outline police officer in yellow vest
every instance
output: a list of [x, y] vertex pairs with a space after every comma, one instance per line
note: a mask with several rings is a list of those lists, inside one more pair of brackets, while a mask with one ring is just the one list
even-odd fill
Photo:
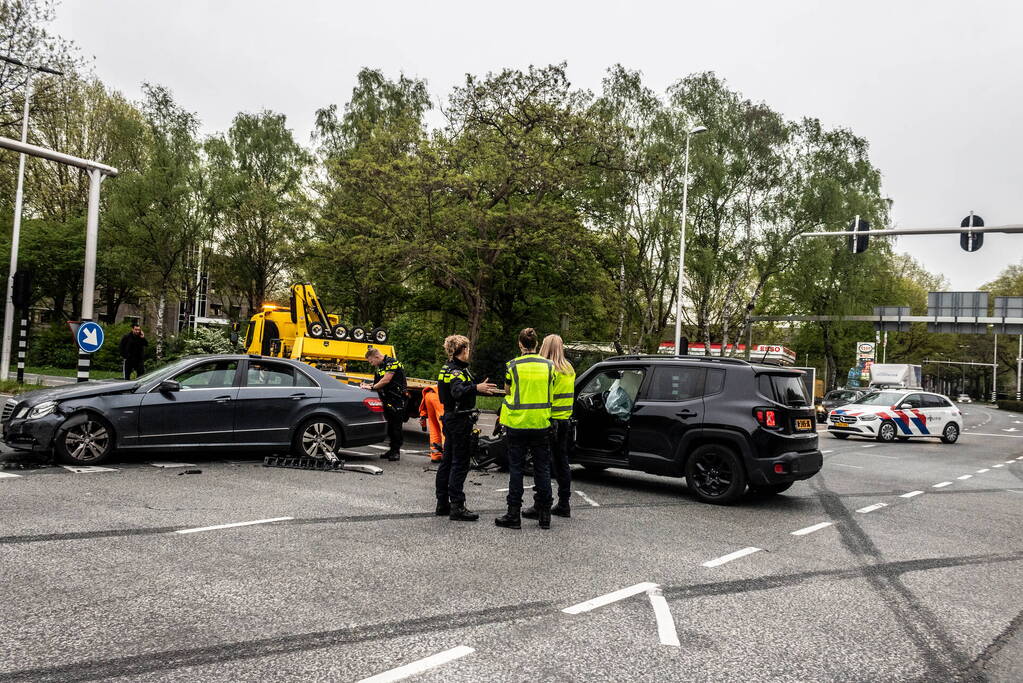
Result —
[[533, 457], [535, 497], [535, 508], [540, 528], [550, 529], [552, 496], [550, 473], [550, 436], [554, 375], [554, 369], [551, 362], [537, 354], [538, 339], [534, 328], [526, 328], [520, 332], [518, 340], [522, 355], [508, 363], [506, 377], [507, 395], [501, 410], [500, 420], [507, 432], [510, 479], [507, 499], [508, 509], [506, 514], [494, 520], [497, 526], [514, 529], [521, 529], [521, 508], [523, 493], [523, 467], [527, 452], [531, 452]]
[[[571, 428], [571, 421], [575, 396], [575, 369], [565, 357], [563, 339], [558, 335], [552, 334], [545, 337], [541, 346], [540, 355], [553, 363], [554, 375], [550, 441], [551, 451], [552, 474], [558, 485], [558, 503], [551, 510], [551, 514], [567, 518], [571, 516], [570, 504], [571, 492], [571, 468], [569, 462], [570, 449], [572, 445]], [[524, 518], [537, 519], [539, 514], [538, 505], [521, 512]]]

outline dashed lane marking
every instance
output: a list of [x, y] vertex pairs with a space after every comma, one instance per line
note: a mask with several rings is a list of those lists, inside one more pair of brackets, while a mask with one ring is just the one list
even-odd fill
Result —
[[965, 480], [970, 478], [974, 475], [969, 474], [965, 474], [958, 477], [956, 478], [959, 480]]
[[83, 473], [114, 472], [119, 470], [114, 468], [110, 468], [98, 466], [83, 466], [61, 465], [61, 467], [76, 474]]
[[883, 455], [884, 454], [876, 453], [871, 453], [869, 454], [864, 454], [871, 457], [885, 458], [888, 459], [899, 459], [895, 456]]
[[19, 475], [11, 473], [0, 471], [0, 478], [19, 478], [23, 475]]
[[834, 465], [858, 469], [863, 469], [863, 467], [859, 466], [850, 465], [842, 463], [831, 463]]
[[578, 489], [574, 491], [585, 501], [590, 505], [594, 507], [599, 507], [599, 503], [598, 503], [583, 492]]
[[1015, 461], [1015, 459], [1012, 460], [1004, 461], [1004, 464], [1013, 464]]
[[976, 474], [986, 473], [987, 472], [991, 470], [988, 468], [984, 468], [976, 471]]
[[952, 485], [953, 482], [949, 481], [944, 482], [937, 483], [931, 486], [934, 488], [941, 488], [946, 487]]
[[390, 683], [402, 680], [418, 675], [475, 652], [473, 648], [465, 646], [459, 646], [385, 672], [363, 679], [358, 683]]
[[867, 445], [863, 445], [860, 447], [865, 449], [868, 448], [872, 448], [877, 447], [877, 444], [868, 444]]
[[232, 523], [202, 527], [176, 530], [174, 533], [181, 534], [187, 534], [214, 530], [255, 525], [271, 523], [281, 521], [290, 521], [294, 517], [280, 517], [273, 518]]
[[998, 463], [1000, 464], [994, 464], [990, 467], [995, 468], [1000, 468], [1004, 467], [1004, 464], [1002, 463]]
[[702, 566], [709, 568], [716, 567], [752, 554], [761, 551], [761, 549], [756, 547], [748, 547], [702, 563]]
[[667, 646], [680, 647], [680, 643], [678, 637], [675, 624], [667, 603], [659, 587], [647, 591], [650, 602], [654, 611], [657, 624], [660, 643]]
[[911, 498], [923, 494], [924, 492], [920, 490], [914, 490], [900, 495], [900, 498]]
[[823, 449], [822, 454], [827, 454], [832, 453], [835, 451], [828, 449], [830, 450], [824, 450]]
[[828, 527], [832, 525], [832, 522], [822, 522], [817, 524], [813, 525], [791, 532], [791, 535], [796, 536], [803, 536]]
[[857, 512], [865, 514], [882, 508], [888, 505], [885, 503], [875, 503], [875, 504], [858, 509]]
[[578, 614], [590, 611], [659, 587], [656, 583], [644, 582], [577, 604], [561, 610], [561, 611], [568, 614]]
[[994, 437], [1015, 438], [1023, 438], [1023, 435], [1011, 434], [1001, 434], [985, 433], [973, 432], [969, 434], [964, 433], [960, 436], [990, 436]]
[[171, 468], [192, 467], [196, 466], [192, 463], [170, 462], [166, 461], [153, 461], [148, 463], [149, 465], [160, 468]]

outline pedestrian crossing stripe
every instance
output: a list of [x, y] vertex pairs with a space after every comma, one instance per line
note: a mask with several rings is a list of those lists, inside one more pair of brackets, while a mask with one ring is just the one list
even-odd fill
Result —
[[61, 465], [61, 467], [76, 474], [83, 473], [114, 472], [119, 470], [111, 468], [96, 466], [83, 466]]
[[16, 474], [0, 471], [0, 478], [17, 478], [21, 476]]

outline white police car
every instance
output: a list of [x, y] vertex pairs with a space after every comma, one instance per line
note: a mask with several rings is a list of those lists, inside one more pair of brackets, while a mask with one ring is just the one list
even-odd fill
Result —
[[850, 436], [863, 436], [885, 442], [923, 437], [940, 438], [942, 442], [951, 444], [957, 441], [962, 430], [962, 414], [949, 399], [938, 394], [916, 390], [887, 389], [866, 395], [853, 404], [844, 405], [830, 412], [827, 423], [827, 430], [837, 438], [844, 439]]

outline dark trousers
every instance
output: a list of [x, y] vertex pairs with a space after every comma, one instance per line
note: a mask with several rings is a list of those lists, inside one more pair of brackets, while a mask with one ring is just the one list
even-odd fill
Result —
[[523, 496], [523, 467], [527, 452], [531, 453], [533, 458], [535, 501], [538, 506], [549, 508], [552, 502], [551, 475], [550, 429], [508, 429], [508, 451], [510, 475], [507, 501], [508, 507], [521, 507]]
[[391, 406], [385, 405], [384, 411], [384, 415], [387, 425], [387, 433], [389, 441], [389, 452], [398, 454], [403, 444], [403, 425], [405, 421], [405, 412], [404, 407], [398, 406]]
[[551, 466], [553, 478], [557, 481], [559, 502], [569, 503], [571, 494], [571, 468], [569, 462], [569, 457], [571, 445], [571, 419], [552, 419], [551, 442]]
[[124, 380], [130, 380], [132, 372], [135, 372], [137, 377], [145, 374], [144, 361], [141, 359], [124, 359], [123, 366]]
[[448, 501], [454, 505], [465, 505], [464, 483], [470, 467], [473, 421], [470, 415], [446, 415], [442, 417], [444, 438], [443, 456], [437, 471], [436, 482], [436, 496], [439, 502]]

